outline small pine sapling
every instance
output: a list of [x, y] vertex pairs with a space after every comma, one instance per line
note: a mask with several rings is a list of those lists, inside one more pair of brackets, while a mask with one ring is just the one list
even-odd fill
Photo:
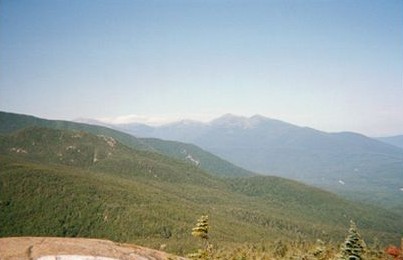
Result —
[[197, 226], [192, 229], [192, 234], [194, 237], [198, 237], [204, 240], [204, 241], [208, 241], [208, 231], [209, 227], [208, 222], [208, 215], [204, 215], [199, 218], [197, 224], [195, 225]]
[[202, 215], [198, 220], [196, 225], [197, 226], [192, 229], [192, 236], [202, 239], [204, 246], [204, 248], [197, 251], [199, 252], [191, 254], [190, 253], [189, 257], [195, 259], [207, 259], [210, 251], [211, 251], [211, 246], [208, 241], [209, 237], [208, 232], [209, 228], [208, 219], [209, 219], [208, 215]]
[[363, 258], [365, 247], [365, 243], [358, 232], [356, 224], [351, 220], [350, 223], [350, 227], [348, 231], [348, 234], [344, 242], [341, 247], [339, 259], [342, 260], [361, 260], [365, 258]]

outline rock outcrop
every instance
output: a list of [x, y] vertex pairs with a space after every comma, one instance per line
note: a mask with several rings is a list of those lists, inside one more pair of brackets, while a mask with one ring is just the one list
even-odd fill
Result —
[[159, 251], [131, 244], [123, 244], [117, 243], [107, 240], [94, 239], [74, 238], [34, 237], [13, 237], [9, 238], [0, 238], [0, 259], [3, 260], [75, 260], [160, 260], [167, 259], [184, 260], [185, 258], [175, 256]]

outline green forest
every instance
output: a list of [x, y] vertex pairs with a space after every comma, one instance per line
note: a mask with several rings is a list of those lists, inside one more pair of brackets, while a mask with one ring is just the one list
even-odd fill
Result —
[[[162, 250], [179, 255], [215, 259], [391, 259], [399, 259], [400, 240], [403, 235], [403, 221], [400, 214], [380, 207], [347, 200], [334, 194], [293, 181], [277, 177], [249, 174], [214, 174], [213, 166], [209, 171], [191, 163], [150, 149], [135, 149], [100, 131], [95, 134], [81, 130], [59, 129], [33, 125], [3, 132], [0, 137], [0, 236], [46, 236], [102, 238], [124, 243], [131, 243]], [[206, 236], [191, 236], [200, 216], [209, 216], [204, 225]], [[345, 252], [356, 251], [348, 248], [358, 242], [359, 258], [352, 258]]]

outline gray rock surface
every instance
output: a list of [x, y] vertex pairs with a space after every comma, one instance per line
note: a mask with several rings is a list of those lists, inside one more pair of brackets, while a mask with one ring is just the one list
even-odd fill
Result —
[[161, 251], [151, 249], [130, 244], [120, 244], [107, 240], [76, 238], [63, 238], [41, 237], [13, 237], [9, 238], [0, 238], [0, 260], [60, 260], [158, 260], [167, 259], [184, 260], [185, 258], [174, 256]]

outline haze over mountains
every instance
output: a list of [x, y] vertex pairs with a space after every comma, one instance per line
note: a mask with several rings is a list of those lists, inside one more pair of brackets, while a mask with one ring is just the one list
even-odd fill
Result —
[[402, 198], [403, 194], [403, 148], [393, 145], [353, 132], [329, 133], [306, 127], [301, 127], [284, 122], [257, 115], [247, 118], [228, 114], [207, 123], [186, 120], [159, 126], [150, 126], [138, 123], [114, 125], [109, 126], [126, 132], [138, 137], [150, 137], [192, 143], [237, 165], [249, 170], [263, 174], [280, 176], [297, 180], [345, 195], [350, 195], [360, 199], [391, 204], [395, 207], [403, 208]]

